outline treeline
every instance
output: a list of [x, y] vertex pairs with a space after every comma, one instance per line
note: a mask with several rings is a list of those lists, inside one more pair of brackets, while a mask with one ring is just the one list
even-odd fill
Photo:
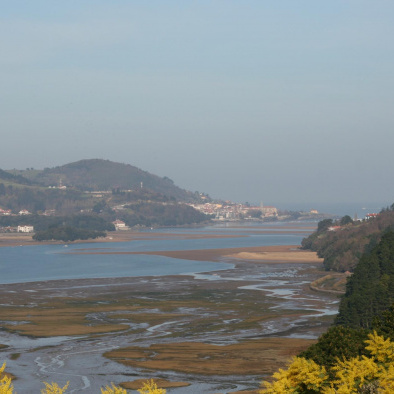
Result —
[[[318, 256], [324, 259], [324, 266], [326, 270], [344, 271], [353, 271], [364, 252], [368, 252], [379, 242], [384, 231], [390, 229], [394, 229], [394, 204], [390, 207], [382, 210], [378, 216], [364, 221], [354, 221], [348, 216], [343, 217], [341, 220], [335, 221], [328, 219], [319, 222], [318, 229], [308, 237], [302, 241], [302, 248], [311, 250], [317, 252]], [[331, 231], [328, 229], [335, 227]]]
[[79, 240], [95, 239], [99, 237], [105, 237], [106, 233], [102, 231], [89, 230], [85, 229], [67, 226], [61, 226], [57, 227], [51, 227], [44, 231], [38, 231], [33, 235], [33, 239], [37, 241], [56, 240], [67, 242]]
[[114, 225], [110, 222], [99, 216], [91, 214], [75, 214], [77, 215], [63, 216], [49, 216], [39, 215], [17, 216], [0, 216], [0, 227], [15, 227], [19, 225], [24, 225], [28, 224], [34, 226], [36, 231], [45, 231], [52, 228], [63, 226], [88, 230], [103, 231], [114, 231], [115, 229]]
[[336, 324], [344, 325], [355, 328], [360, 327], [368, 329], [372, 327], [373, 319], [378, 317], [394, 303], [394, 231], [389, 231], [383, 235], [381, 240], [378, 245], [373, 248], [372, 251], [363, 255], [355, 269], [353, 275], [348, 278], [346, 288], [346, 292], [340, 303], [339, 312], [336, 319]]

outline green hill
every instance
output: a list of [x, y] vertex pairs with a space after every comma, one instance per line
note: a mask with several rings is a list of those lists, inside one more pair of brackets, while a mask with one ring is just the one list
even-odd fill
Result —
[[[210, 219], [206, 215], [183, 203], [190, 201], [199, 201], [199, 194], [189, 192], [178, 187], [167, 177], [161, 178], [130, 165], [95, 159], [93, 160], [83, 160], [62, 166], [40, 170], [28, 169], [24, 170], [0, 171], [0, 208], [9, 211], [10, 215], [0, 216], [0, 228], [14, 227], [28, 220], [38, 230], [46, 230], [48, 226], [57, 226], [73, 215], [87, 215], [100, 218], [109, 223], [120, 218], [129, 226], [168, 226], [200, 223]], [[32, 214], [27, 217], [17, 214], [22, 210], [26, 210]], [[87, 230], [101, 230], [95, 223]], [[82, 229], [80, 225], [70, 224], [72, 228]]]
[[195, 194], [180, 188], [174, 184], [172, 180], [167, 177], [159, 177], [129, 164], [118, 163], [107, 160], [97, 159], [91, 159], [87, 160], [83, 160], [52, 168], [47, 168], [41, 171], [33, 170], [20, 171], [17, 173], [43, 186], [58, 186], [60, 182], [65, 186], [90, 191], [98, 191], [118, 189], [127, 190], [147, 189], [157, 193], [183, 201], [189, 201], [194, 199]]

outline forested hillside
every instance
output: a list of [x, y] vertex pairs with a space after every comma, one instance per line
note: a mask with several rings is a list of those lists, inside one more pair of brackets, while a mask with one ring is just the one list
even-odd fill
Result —
[[[266, 389], [260, 393], [274, 394], [301, 393], [324, 393], [328, 394], [341, 393], [345, 394], [356, 393], [394, 393], [394, 387], [394, 231], [387, 230], [378, 236], [382, 239], [370, 250], [363, 254], [353, 273], [348, 280], [346, 291], [340, 302], [339, 313], [333, 326], [319, 338], [318, 342], [303, 352], [290, 363], [289, 367], [274, 374], [275, 382], [265, 383]], [[387, 210], [382, 217], [390, 217]], [[323, 222], [320, 226], [320, 232], [325, 225]]]
[[32, 213], [43, 212], [47, 210], [54, 210], [60, 214], [70, 214], [78, 212], [82, 210], [91, 209], [96, 202], [89, 196], [78, 190], [72, 189], [63, 190], [54, 188], [47, 188], [35, 186], [28, 186], [14, 183], [6, 185], [0, 181], [0, 208], [10, 210], [16, 213], [22, 209], [27, 210]]
[[381, 240], [378, 245], [373, 248], [371, 252], [363, 255], [355, 269], [353, 275], [349, 277], [346, 288], [346, 292], [341, 301], [336, 323], [352, 327], [371, 328], [372, 321], [377, 315], [378, 317], [394, 303], [394, 231], [389, 231], [383, 235]]
[[129, 164], [116, 163], [108, 160], [96, 159], [91, 159], [87, 160], [83, 160], [52, 168], [46, 168], [43, 170], [37, 170], [29, 169], [21, 171], [11, 171], [15, 174], [22, 175], [32, 181], [44, 186], [58, 186], [60, 182], [63, 186], [72, 187], [86, 191], [99, 191], [116, 189], [129, 190], [134, 190], [142, 188], [184, 201], [192, 200], [196, 197], [195, 193], [189, 192], [176, 186], [172, 180], [167, 177], [159, 177]]
[[394, 204], [390, 207], [382, 210], [376, 217], [362, 221], [353, 221], [348, 215], [337, 221], [327, 219], [320, 222], [316, 231], [302, 241], [302, 248], [311, 250], [316, 252], [320, 257], [324, 258], [324, 266], [326, 270], [343, 271], [353, 271], [363, 253], [371, 250], [379, 242], [384, 231], [390, 229], [394, 229]]
[[[192, 193], [175, 186], [169, 178], [161, 178], [132, 166], [103, 160], [81, 160], [81, 161], [50, 169], [41, 170], [27, 169], [8, 172], [0, 170], [0, 232], [16, 232], [16, 226], [29, 224], [40, 233], [35, 236], [36, 240], [53, 239], [71, 240], [75, 237], [79, 239], [98, 235], [94, 231], [102, 232], [115, 229], [111, 222], [117, 219], [123, 220], [128, 227], [141, 226], [164, 226], [187, 225], [209, 221], [208, 216], [179, 201], [200, 201], [201, 197], [199, 193]], [[204, 194], [204, 202], [209, 197]]]

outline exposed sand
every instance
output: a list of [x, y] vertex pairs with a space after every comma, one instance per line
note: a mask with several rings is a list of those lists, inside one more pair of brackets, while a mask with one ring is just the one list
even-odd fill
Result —
[[241, 252], [226, 256], [227, 257], [244, 260], [251, 260], [268, 262], [282, 262], [289, 263], [287, 262], [310, 263], [323, 262], [324, 259], [318, 257], [315, 252], [298, 250], [294, 250], [287, 248], [280, 251], [273, 251], [267, 250], [259, 252]]
[[225, 259], [246, 260], [256, 262], [291, 263], [322, 263], [323, 259], [318, 258], [315, 252], [300, 250], [297, 245], [286, 245], [284, 246], [271, 246], [231, 248], [214, 249], [192, 250], [170, 251], [152, 251], [124, 252], [104, 251], [92, 248], [92, 249], [79, 250], [74, 253], [81, 254], [98, 254], [102, 255], [131, 254], [158, 255], [181, 259], [203, 261], [217, 261]]

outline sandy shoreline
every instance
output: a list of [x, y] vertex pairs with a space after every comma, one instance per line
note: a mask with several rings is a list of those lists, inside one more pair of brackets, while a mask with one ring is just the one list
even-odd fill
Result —
[[[42, 245], [71, 244], [92, 244], [97, 243], [126, 242], [139, 240], [162, 239], [202, 239], [225, 238], [234, 238], [245, 237], [254, 234], [278, 234], [278, 227], [261, 227], [257, 228], [252, 226], [248, 227], [236, 226], [229, 227], [234, 230], [239, 229], [243, 229], [243, 234], [226, 234], [219, 231], [215, 234], [211, 232], [204, 232], [202, 229], [201, 233], [186, 233], [179, 229], [179, 233], [168, 233], [152, 231], [138, 231], [130, 230], [124, 231], [108, 232], [106, 237], [101, 237], [96, 239], [80, 240], [72, 242], [54, 241], [36, 241], [32, 239], [32, 234], [16, 233], [0, 233], [0, 247], [28, 246], [33, 245]], [[316, 228], [313, 226], [298, 226], [284, 226], [280, 227], [280, 234], [293, 235], [307, 235]]]
[[239, 260], [244, 261], [279, 263], [322, 263], [323, 259], [318, 258], [315, 252], [301, 250], [298, 245], [282, 245], [280, 246], [242, 247], [230, 248], [193, 250], [167, 251], [127, 251], [123, 252], [105, 251], [92, 248], [92, 249], [79, 250], [74, 253], [79, 254], [117, 255], [133, 255], [137, 254], [146, 255], [156, 255], [188, 260], [207, 261], [221, 261], [225, 259]]

